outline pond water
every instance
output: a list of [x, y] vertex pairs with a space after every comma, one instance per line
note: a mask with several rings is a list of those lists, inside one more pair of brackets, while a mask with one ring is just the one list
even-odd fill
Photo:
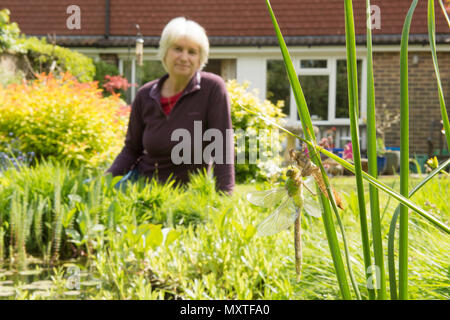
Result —
[[11, 266], [0, 265], [0, 300], [29, 299], [85, 299], [97, 291], [101, 290], [101, 281], [88, 269], [86, 261], [79, 260], [62, 262], [55, 266], [49, 266], [42, 263], [37, 263], [29, 264], [26, 270], [18, 270]]

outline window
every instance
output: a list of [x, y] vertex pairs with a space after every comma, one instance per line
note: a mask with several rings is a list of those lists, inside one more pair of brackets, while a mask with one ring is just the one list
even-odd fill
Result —
[[[348, 97], [348, 91], [347, 68], [347, 64], [346, 60], [337, 60], [336, 75], [336, 118], [349, 118], [349, 114], [348, 105], [349, 104]], [[357, 66], [358, 88], [358, 93], [359, 105], [361, 105], [361, 78], [362, 60], [357, 60]]]
[[327, 60], [308, 60], [302, 59], [300, 62], [300, 67], [303, 68], [327, 68]]
[[208, 59], [207, 63], [203, 69], [203, 71], [208, 72], [210, 72], [220, 76], [226, 81], [230, 79], [236, 79], [236, 59]]
[[217, 75], [221, 75], [221, 60], [219, 59], [209, 59], [203, 70], [204, 71], [213, 73]]
[[266, 98], [274, 104], [276, 104], [280, 100], [284, 102], [283, 113], [289, 116], [290, 112], [290, 85], [283, 60], [267, 60], [267, 79], [266, 94]]
[[[299, 59], [293, 59], [294, 66], [297, 66], [296, 70], [310, 113], [312, 121], [317, 124], [349, 124], [348, 101], [347, 67], [345, 58], [321, 58], [317, 59], [301, 58]], [[266, 98], [275, 104], [278, 100], [282, 100], [286, 103], [283, 112], [288, 115], [288, 120], [293, 123], [299, 121], [296, 103], [295, 102], [285, 69], [283, 60], [267, 60], [267, 83]], [[358, 92], [359, 102], [360, 116], [365, 113], [365, 100], [362, 96], [363, 89], [365, 83], [363, 77], [363, 59], [357, 59], [358, 83]]]
[[[303, 76], [299, 76], [299, 80], [307, 103], [311, 118], [313, 121], [322, 120], [328, 120], [328, 104], [329, 82], [329, 76], [325, 75], [307, 75]], [[300, 119], [297, 111], [297, 120], [301, 120]]]

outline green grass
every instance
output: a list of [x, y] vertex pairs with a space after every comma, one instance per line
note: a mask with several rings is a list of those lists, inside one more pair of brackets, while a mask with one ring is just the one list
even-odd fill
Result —
[[[170, 299], [178, 296], [187, 299], [342, 299], [322, 220], [307, 216], [302, 219], [303, 239], [303, 268], [301, 281], [297, 284], [295, 273], [293, 229], [268, 237], [256, 236], [256, 227], [271, 211], [252, 206], [245, 198], [247, 192], [268, 187], [262, 184], [237, 185], [233, 197], [220, 196], [213, 189], [211, 180], [206, 177], [196, 177], [187, 189], [154, 184], [146, 185], [139, 183], [120, 193], [111, 187], [112, 181], [105, 179], [82, 185], [87, 174], [48, 164], [21, 171], [11, 170], [0, 176], [0, 205], [3, 222], [8, 221], [13, 189], [20, 199], [30, 199], [28, 207], [43, 221], [40, 233], [35, 232], [34, 220], [26, 224], [31, 230], [27, 242], [27, 260], [32, 255], [37, 258], [54, 257], [54, 232], [62, 227], [59, 251], [60, 259], [67, 259], [70, 246], [75, 246], [79, 258], [88, 251], [90, 255], [88, 263], [84, 265], [101, 284], [101, 288], [84, 293], [82, 299]], [[447, 248], [448, 236], [418, 215], [411, 215], [409, 229], [410, 256], [409, 267], [409, 299], [450, 299], [450, 259]], [[346, 209], [340, 213], [346, 233], [354, 275], [363, 299], [368, 299], [361, 246], [356, 188], [353, 177], [331, 178], [331, 183], [341, 194]], [[450, 188], [450, 179], [440, 175], [413, 196], [412, 200], [448, 225], [450, 209], [446, 196]], [[398, 202], [380, 191], [381, 225], [382, 239], [386, 248], [390, 220]], [[54, 278], [58, 285], [50, 291], [50, 298], [62, 298], [62, 284], [67, 278], [60, 269]], [[4, 234], [6, 268], [14, 270], [16, 266], [9, 266], [10, 229], [6, 227]], [[399, 186], [397, 177], [381, 178], [383, 182], [398, 191]], [[21, 290], [14, 298], [30, 299], [39, 297]], [[85, 235], [84, 240], [75, 241], [70, 235], [74, 230]], [[174, 230], [164, 241], [160, 230], [154, 224], [162, 224], [163, 231]], [[63, 221], [55, 225], [55, 204]], [[40, 246], [36, 245], [36, 234], [42, 234]], [[411, 189], [420, 179], [411, 177]], [[68, 213], [76, 208], [73, 218], [69, 222]], [[80, 197], [76, 203], [73, 196], [69, 199], [68, 194], [76, 194]], [[61, 184], [58, 188], [51, 182], [60, 179]], [[7, 280], [0, 269], [0, 282]], [[339, 242], [342, 248], [341, 234], [337, 233]]]

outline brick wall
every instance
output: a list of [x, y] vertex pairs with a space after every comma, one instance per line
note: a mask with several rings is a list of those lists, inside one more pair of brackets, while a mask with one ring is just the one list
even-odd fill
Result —
[[[429, 52], [410, 52], [408, 61], [409, 77], [410, 126], [410, 150], [411, 156], [415, 153], [426, 154], [428, 151], [428, 146], [427, 139], [430, 134], [430, 126], [432, 121], [441, 119], [437, 85], [431, 55]], [[378, 111], [384, 102], [390, 108], [400, 113], [400, 52], [384, 53], [374, 53], [373, 57], [374, 61], [374, 69], [376, 110]], [[447, 112], [450, 116], [450, 52], [442, 52], [437, 54], [442, 85], [447, 108]], [[386, 146], [400, 146], [400, 123], [396, 123], [386, 131]], [[435, 134], [434, 144], [438, 146], [437, 134]], [[416, 63], [412, 63], [416, 59]]]

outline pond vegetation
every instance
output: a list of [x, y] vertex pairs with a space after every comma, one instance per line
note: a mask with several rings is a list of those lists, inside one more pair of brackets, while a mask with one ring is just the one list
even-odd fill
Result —
[[[261, 237], [256, 234], [256, 227], [268, 214], [270, 210], [254, 206], [246, 200], [246, 194], [256, 189], [269, 189], [274, 183], [238, 185], [235, 194], [230, 197], [216, 193], [213, 181], [206, 174], [194, 176], [189, 186], [185, 188], [174, 187], [170, 184], [146, 183], [139, 181], [122, 190], [113, 188], [117, 179], [72, 169], [57, 163], [46, 162], [33, 167], [9, 168], [0, 175], [0, 198], [3, 262], [0, 271], [0, 294], [3, 299], [264, 299], [340, 299], [341, 295], [321, 218], [306, 216], [302, 219], [303, 241], [303, 268], [301, 282], [296, 282], [292, 229], [269, 237]], [[447, 235], [437, 230], [427, 221], [417, 216], [410, 216], [410, 299], [450, 299], [450, 285], [449, 274], [450, 258], [446, 252]], [[341, 218], [345, 226], [353, 270], [363, 299], [368, 299], [360, 241], [357, 197], [352, 177], [332, 178], [333, 185], [342, 195], [345, 210], [341, 211]], [[445, 197], [450, 189], [450, 179], [445, 175], [441, 175], [413, 196], [413, 200], [443, 221], [449, 222], [450, 205]], [[382, 209], [381, 221], [383, 240], [387, 240], [390, 220], [398, 202], [381, 194], [380, 204]], [[397, 191], [396, 176], [382, 179]], [[16, 216], [24, 218], [22, 223], [13, 222]], [[412, 179], [411, 187], [420, 180]]]

